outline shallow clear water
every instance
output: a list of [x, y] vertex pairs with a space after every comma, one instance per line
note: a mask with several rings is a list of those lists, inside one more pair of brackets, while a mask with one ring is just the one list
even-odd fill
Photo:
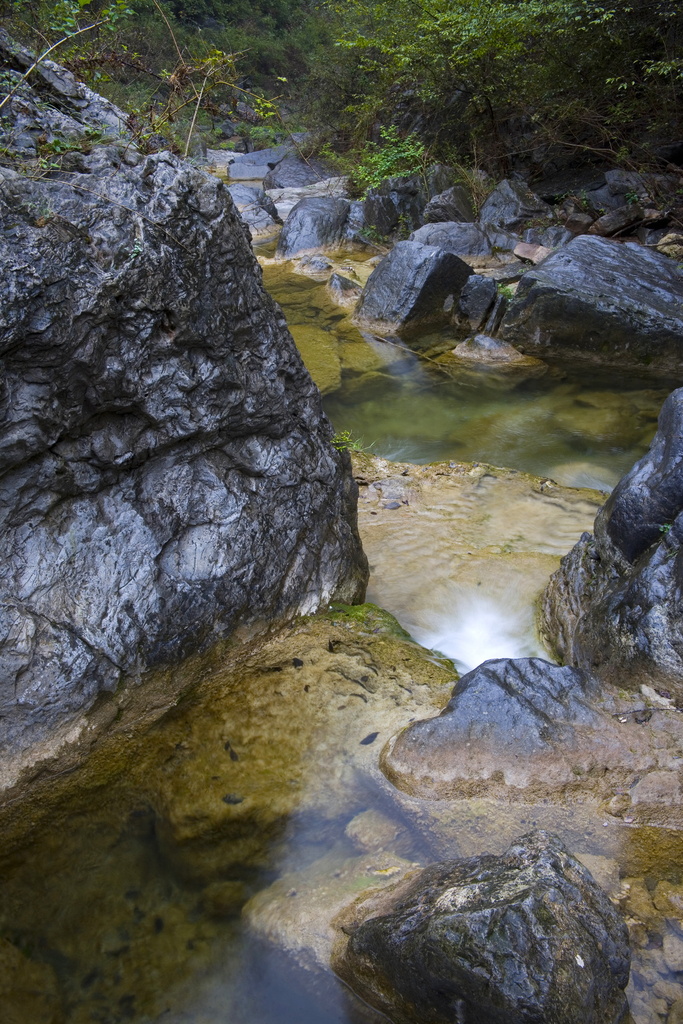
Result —
[[[66, 1024], [124, 1024], [128, 1021], [164, 1024], [373, 1024], [382, 1020], [333, 979], [295, 972], [290, 962], [252, 939], [237, 910], [219, 910], [206, 885], [186, 876], [170, 855], [156, 814], [148, 804], [114, 807], [105, 793], [99, 807], [71, 811], [1, 867], [0, 935], [55, 972], [66, 1001]], [[610, 488], [648, 447], [663, 399], [678, 382], [554, 364], [541, 374], [446, 368], [421, 359], [398, 338], [387, 341], [362, 335], [326, 296], [324, 284], [273, 265], [265, 267], [265, 283], [283, 307], [296, 338], [315, 348], [317, 337], [340, 383], [323, 400], [336, 431], [348, 430], [384, 458], [416, 463], [440, 460], [475, 461], [532, 472], [571, 486]], [[488, 657], [542, 654], [533, 626], [534, 602], [558, 558], [591, 523], [598, 497], [536, 492], [484, 472], [452, 500], [435, 491], [418, 502], [398, 477], [361, 492], [361, 529], [372, 567], [370, 597], [394, 613], [418, 641], [451, 657], [462, 671]], [[538, 824], [570, 836], [586, 853], [617, 860], [622, 876], [642, 875], [649, 892], [664, 877], [677, 884], [683, 875], [683, 854], [675, 838], [647, 861], [629, 829], [605, 829], [603, 819], [582, 811], [527, 808], [523, 819], [500, 810], [500, 823], [467, 814], [461, 823], [462, 848], [467, 854], [491, 847], [492, 828], [515, 835]], [[251, 896], [287, 872], [338, 878], [354, 853], [346, 834], [349, 819], [381, 806], [380, 793], [370, 785], [336, 816], [292, 815], [260, 868], [224, 880]], [[662, 999], [652, 993], [653, 972], [661, 960], [662, 938], [655, 926], [638, 956], [639, 1024], [665, 1020]], [[349, 758], [347, 741], [318, 736], [320, 764], [329, 766], [331, 803], [338, 799], [332, 769]], [[412, 337], [410, 345], [434, 358], [460, 339], [451, 331]], [[441, 847], [430, 848], [405, 819], [411, 845], [401, 853], [417, 864], [448, 855]], [[249, 724], [256, 734], [268, 724], [270, 711]], [[662, 969], [657, 984], [683, 981]], [[203, 791], [196, 791], [196, 820], [201, 820]], [[168, 749], [183, 751], [182, 730]], [[206, 719], [213, 723], [224, 711], [216, 706]], [[653, 848], [650, 836], [644, 836], [640, 847]], [[386, 507], [395, 496], [401, 507]]]
[[[324, 407], [336, 430], [347, 430], [373, 453], [388, 459], [421, 464], [441, 460], [480, 461], [552, 477], [562, 484], [610, 489], [647, 448], [655, 432], [658, 413], [668, 392], [683, 382], [683, 371], [677, 380], [569, 364], [548, 364], [546, 368], [499, 369], [448, 364], [440, 367], [431, 361], [455, 346], [465, 336], [453, 328], [385, 340], [357, 330], [347, 312], [334, 305], [326, 295], [325, 282], [291, 272], [290, 266], [264, 265], [264, 283], [283, 308], [298, 344], [302, 328], [318, 332], [318, 348], [340, 364], [341, 386], [325, 394]], [[371, 268], [346, 255], [336, 262], [363, 281]], [[315, 341], [315, 334], [305, 334], [304, 360]]]

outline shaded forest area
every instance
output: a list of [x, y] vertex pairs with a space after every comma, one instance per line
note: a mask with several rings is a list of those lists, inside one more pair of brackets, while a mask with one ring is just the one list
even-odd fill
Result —
[[287, 131], [310, 131], [310, 149], [323, 153], [338, 171], [353, 174], [358, 192], [390, 174], [415, 172], [438, 159], [461, 168], [471, 182], [484, 173], [497, 178], [517, 172], [531, 182], [580, 165], [650, 168], [683, 164], [683, 10], [678, 0], [642, 0], [602, 4], [589, 0], [333, 0], [321, 3], [300, 0], [68, 0], [52, 3], [0, 2], [0, 23], [36, 52], [90, 23], [104, 23], [63, 42], [53, 56], [127, 111], [150, 148], [167, 143], [182, 150], [192, 116], [195, 136], [211, 146], [258, 148], [273, 144]]

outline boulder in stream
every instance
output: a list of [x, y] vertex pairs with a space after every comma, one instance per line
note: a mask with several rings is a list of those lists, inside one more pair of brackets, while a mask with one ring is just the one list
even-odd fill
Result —
[[228, 189], [242, 220], [248, 226], [253, 237], [266, 237], [274, 235], [279, 231], [282, 223], [274, 203], [263, 190], [247, 186], [243, 184], [231, 184]]
[[441, 322], [448, 319], [448, 312], [443, 308], [450, 295], [456, 302], [464, 284], [472, 272], [469, 266], [453, 254], [435, 246], [424, 245], [415, 241], [405, 241], [398, 243], [372, 273], [363, 290], [354, 315], [356, 321], [379, 331], [383, 331], [430, 322]]
[[630, 968], [628, 929], [619, 913], [585, 867], [550, 833], [538, 830], [517, 840], [502, 856], [485, 855], [433, 865], [383, 891], [360, 898], [336, 922], [342, 927], [332, 955], [335, 972], [361, 997], [397, 1024], [414, 1024], [415, 1019], [440, 1024], [465, 1021], [469, 1024], [622, 1024], [629, 1018], [625, 992]]
[[275, 167], [267, 172], [263, 180], [263, 188], [270, 189], [307, 186], [321, 181], [329, 177], [331, 171], [322, 162], [314, 158], [304, 159], [299, 155], [291, 153], [283, 158]]
[[681, 612], [680, 593], [683, 565], [683, 388], [671, 393], [660, 413], [658, 430], [648, 453], [622, 478], [595, 519], [594, 536], [586, 532], [564, 560], [547, 588], [543, 607], [544, 629], [557, 651], [568, 663], [583, 667], [625, 688], [639, 690], [643, 684], [660, 693], [659, 704], [683, 706], [683, 616]]
[[492, 252], [492, 245], [487, 234], [478, 224], [452, 221], [445, 221], [432, 224], [426, 224], [411, 234], [410, 241], [415, 241], [427, 245], [433, 245], [441, 248], [445, 251], [460, 256], [490, 256]]
[[527, 226], [529, 221], [542, 220], [546, 222], [553, 217], [553, 211], [551, 207], [531, 191], [525, 182], [505, 179], [501, 182], [488, 197], [481, 209], [479, 219], [483, 227], [512, 232], [516, 232]]
[[347, 238], [347, 226], [352, 206], [347, 199], [330, 197], [315, 197], [301, 199], [294, 207], [288, 216], [279, 238], [275, 256], [280, 259], [289, 259], [327, 249], [334, 250], [341, 248]]
[[471, 197], [466, 189], [462, 186], [456, 185], [433, 197], [426, 206], [424, 212], [425, 223], [448, 222], [473, 222], [475, 218]]
[[580, 356], [601, 363], [651, 364], [677, 371], [683, 354], [683, 272], [674, 261], [634, 243], [620, 244], [597, 236], [580, 235], [525, 274], [501, 325], [501, 337], [527, 352]]
[[[279, 309], [265, 292], [247, 234], [224, 183], [167, 153], [143, 156], [130, 146], [111, 145], [79, 154], [78, 169], [35, 181], [6, 170], [0, 171], [2, 356], [1, 437], [2, 571], [0, 575], [0, 710], [4, 784], [14, 782], [18, 769], [48, 755], [69, 739], [76, 758], [78, 736], [87, 732], [86, 747], [115, 716], [123, 695], [150, 670], [168, 666], [230, 634], [241, 624], [254, 629], [340, 596], [353, 601], [363, 596], [367, 570], [356, 527], [356, 493], [347, 456], [329, 444], [333, 431]], [[168, 677], [153, 702], [160, 714], [181, 682]]]

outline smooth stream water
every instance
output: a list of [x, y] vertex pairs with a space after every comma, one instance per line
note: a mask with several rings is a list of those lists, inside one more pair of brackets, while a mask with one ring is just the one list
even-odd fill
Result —
[[[123, 1024], [128, 1021], [170, 1024], [347, 1024], [382, 1020], [334, 980], [302, 979], [288, 963], [250, 939], [237, 915], [215, 913], [198, 883], [182, 876], [164, 854], [149, 806], [111, 806], [103, 793], [100, 810], [77, 813], [45, 830], [5, 868], [0, 906], [0, 932], [38, 962], [54, 968], [67, 995], [67, 1024]], [[382, 458], [422, 464], [438, 460], [473, 461], [538, 474], [569, 486], [609, 489], [649, 446], [663, 399], [679, 382], [556, 364], [540, 372], [440, 369], [394, 339], [392, 344], [362, 335], [326, 296], [324, 283], [292, 272], [291, 267], [265, 265], [264, 283], [283, 307], [295, 337], [329, 383], [324, 406], [337, 432], [347, 430]], [[441, 491], [423, 492], [422, 505], [402, 504], [401, 476], [361, 490], [361, 529], [373, 572], [369, 597], [395, 614], [419, 642], [452, 658], [463, 671], [490, 657], [542, 654], [534, 629], [533, 604], [558, 559], [591, 523], [598, 498], [550, 491], [547, 496], [492, 474], [480, 475], [446, 502]], [[280, 873], [320, 863], [321, 856], [341, 866], [352, 853], [343, 825], [293, 817], [269, 864], [242, 881], [249, 895], [270, 884]], [[440, 353], [461, 339], [450, 330], [411, 338], [411, 346], [423, 353]], [[662, 849], [661, 866], [653, 867], [647, 885], [661, 877], [680, 882], [683, 863]], [[485, 827], [464, 822], [474, 848], [486, 846]], [[410, 853], [414, 863], [427, 863], [434, 856], [416, 840]], [[585, 824], [586, 848], [592, 849], [592, 829], [603, 822]], [[342, 747], [329, 750], [330, 763], [346, 756]], [[537, 824], [532, 807], [519, 828]], [[362, 260], [345, 262], [363, 278]], [[366, 807], [372, 809], [377, 798], [368, 793]], [[393, 496], [401, 507], [385, 508]], [[653, 1013], [663, 1008], [653, 995]]]

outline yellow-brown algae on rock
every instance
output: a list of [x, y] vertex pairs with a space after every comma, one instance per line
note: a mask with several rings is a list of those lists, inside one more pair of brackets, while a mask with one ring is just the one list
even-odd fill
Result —
[[49, 965], [29, 960], [19, 949], [4, 939], [0, 938], [0, 1013], [3, 1024], [63, 1024], [64, 1018], [62, 1003], [58, 988], [54, 970]]

